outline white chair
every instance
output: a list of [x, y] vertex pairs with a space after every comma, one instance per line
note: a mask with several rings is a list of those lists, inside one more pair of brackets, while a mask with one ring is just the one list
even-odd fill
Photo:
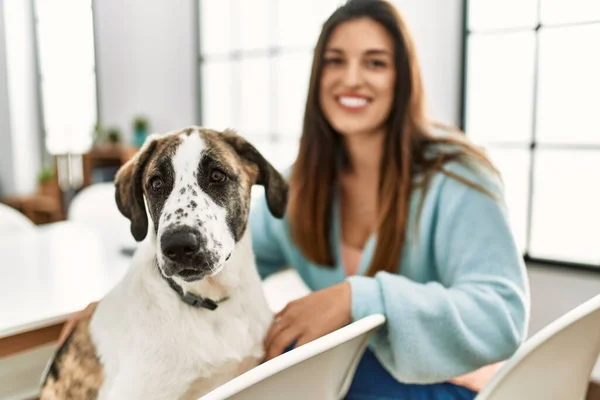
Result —
[[115, 197], [115, 186], [113, 182], [90, 185], [82, 190], [74, 197], [69, 206], [67, 220], [86, 226], [99, 234], [105, 247], [116, 253], [124, 249], [134, 249], [137, 245], [130, 232], [130, 221], [120, 213], [117, 207]]
[[319, 400], [340, 399], [344, 397], [348, 390], [359, 362], [374, 331], [385, 323], [385, 317], [380, 314], [374, 314], [346, 326], [307, 344], [283, 354], [256, 367], [203, 396], [201, 400], [217, 400], [228, 399], [241, 400], [272, 399], [301, 400], [312, 399]]
[[0, 235], [7, 234], [12, 234], [16, 232], [26, 232], [35, 230], [35, 224], [24, 215], [11, 207], [7, 206], [3, 204], [0, 204]]
[[111, 182], [94, 184], [84, 188], [73, 198], [69, 205], [68, 216], [68, 220], [75, 220], [95, 222], [107, 219], [113, 220], [118, 219], [125, 219], [120, 213], [116, 205], [115, 194], [115, 185]]
[[557, 319], [526, 341], [517, 352], [494, 376], [475, 400], [583, 400], [586, 394], [591, 372], [600, 352], [600, 294]]

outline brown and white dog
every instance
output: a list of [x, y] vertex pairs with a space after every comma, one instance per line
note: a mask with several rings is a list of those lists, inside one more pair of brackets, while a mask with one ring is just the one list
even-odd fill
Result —
[[100, 301], [90, 318], [81, 320], [49, 365], [42, 387], [41, 399], [195, 399], [258, 364], [264, 356], [263, 340], [272, 321], [272, 314], [268, 307], [254, 260], [248, 223], [252, 184], [264, 185], [267, 202], [271, 213], [280, 219], [284, 214], [287, 197], [287, 184], [279, 173], [247, 142], [232, 131], [218, 132], [192, 126], [177, 132], [151, 136], [134, 158], [121, 168], [116, 177], [116, 201], [120, 210], [131, 222], [131, 232], [137, 241], [142, 241], [134, 256], [132, 266], [123, 280]]

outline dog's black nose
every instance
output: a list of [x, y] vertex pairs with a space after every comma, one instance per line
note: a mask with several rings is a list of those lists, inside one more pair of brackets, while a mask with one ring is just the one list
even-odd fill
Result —
[[161, 249], [164, 255], [174, 262], [183, 262], [187, 260], [198, 252], [200, 247], [200, 241], [197, 235], [188, 231], [177, 231], [163, 236], [161, 243]]

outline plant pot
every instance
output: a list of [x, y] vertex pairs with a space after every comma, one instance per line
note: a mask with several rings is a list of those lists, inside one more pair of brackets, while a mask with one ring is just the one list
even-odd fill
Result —
[[147, 130], [143, 129], [137, 128], [134, 133], [134, 145], [139, 148], [143, 145], [145, 141], [148, 134]]
[[60, 196], [60, 191], [57, 180], [53, 177], [52, 179], [38, 182], [37, 193], [39, 195], [46, 196], [58, 199]]

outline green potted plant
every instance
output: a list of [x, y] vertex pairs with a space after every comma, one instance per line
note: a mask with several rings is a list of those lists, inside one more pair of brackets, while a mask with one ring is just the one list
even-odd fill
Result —
[[120, 143], [122, 138], [122, 134], [120, 129], [116, 127], [112, 127], [107, 130], [106, 135], [107, 141], [111, 144], [116, 144]]
[[103, 139], [103, 130], [101, 125], [99, 121], [94, 125], [93, 134], [93, 146], [95, 146], [101, 143]]
[[140, 147], [142, 146], [149, 132], [149, 124], [148, 120], [145, 116], [139, 115], [134, 118], [133, 122], [134, 138], [134, 142], [135, 146]]
[[48, 195], [52, 193], [52, 185], [54, 177], [54, 172], [52, 168], [48, 167], [44, 167], [38, 172], [37, 176], [38, 186], [38, 191], [40, 194], [44, 194]]

